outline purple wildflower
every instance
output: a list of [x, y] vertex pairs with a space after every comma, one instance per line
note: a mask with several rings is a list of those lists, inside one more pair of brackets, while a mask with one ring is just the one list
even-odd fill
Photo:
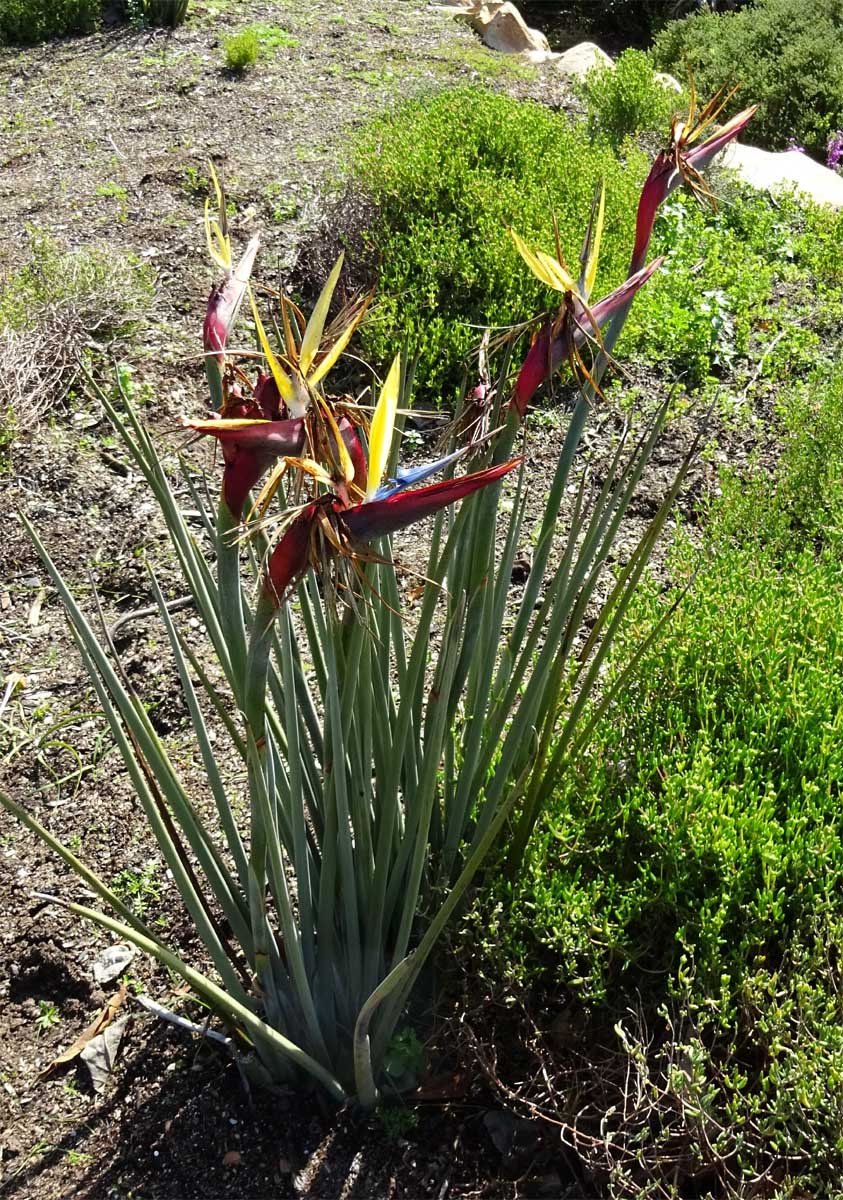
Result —
[[827, 145], [827, 166], [832, 169], [842, 173], [841, 162], [843, 159], [843, 131], [838, 130], [830, 139]]

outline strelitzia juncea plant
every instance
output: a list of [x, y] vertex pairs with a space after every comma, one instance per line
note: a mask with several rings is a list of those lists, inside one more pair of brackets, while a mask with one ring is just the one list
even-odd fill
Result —
[[[32, 528], [30, 534], [68, 614], [71, 630], [150, 826], [207, 955], [202, 971], [189, 963], [31, 814], [5, 796], [3, 803], [73, 866], [104, 907], [61, 900], [74, 912], [133, 942], [180, 975], [224, 1021], [253, 1076], [267, 1083], [314, 1079], [336, 1098], [372, 1106], [393, 1084], [383, 1062], [441, 932], [506, 834], [509, 869], [514, 871], [542, 807], [616, 691], [599, 694], [600, 668], [684, 476], [686, 464], [601, 604], [596, 595], [623, 518], [666, 418], [664, 406], [630, 447], [622, 437], [602, 487], [594, 489], [574, 465], [588, 413], [600, 402], [600, 381], [631, 299], [659, 265], [636, 262], [653, 210], [647, 194], [629, 280], [595, 303], [603, 194], [596, 194], [576, 280], [562, 259], [513, 240], [529, 266], [562, 300], [558, 311], [535, 318], [530, 349], [510, 384], [511, 343], [501, 353], [497, 380], [482, 390], [496, 399], [481, 436], [422, 466], [398, 466], [400, 431], [412, 392], [412, 372], [397, 354], [370, 409], [328, 393], [326, 383], [362, 313], [363, 301], [327, 323], [343, 262], [337, 262], [309, 319], [279, 297], [280, 345], [274, 347], [252, 293], [249, 304], [263, 369], [250, 376], [253, 358], [230, 348], [232, 327], [249, 288], [257, 243], [234, 266], [221, 191], [216, 183], [219, 217], [207, 217], [209, 247], [222, 277], [211, 292], [204, 332], [214, 414], [186, 423], [192, 435], [215, 437], [223, 453], [222, 496], [214, 512], [187, 463], [182, 478], [217, 558], [214, 572], [191, 530], [154, 444], [131, 406], [98, 394], [130, 457], [160, 505], [178, 564], [208, 638], [202, 655], [187, 646], [153, 576], [150, 583], [188, 707], [208, 789], [200, 806], [134, 692]], [[513, 597], [510, 573], [522, 542], [529, 478], [515, 442], [529, 436], [528, 405], [540, 384], [567, 361], [573, 367], [579, 398], [562, 441], [522, 595]], [[408, 587], [397, 568], [391, 535], [424, 520], [428, 563]], [[246, 818], [242, 813], [237, 776], [245, 774]], [[574, 494], [572, 511], [560, 525], [563, 497]]]

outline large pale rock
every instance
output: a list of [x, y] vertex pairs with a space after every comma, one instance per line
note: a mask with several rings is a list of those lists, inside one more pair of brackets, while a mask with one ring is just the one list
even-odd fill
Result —
[[614, 64], [611, 58], [596, 44], [589, 42], [582, 42], [562, 54], [556, 61], [556, 69], [564, 75], [573, 78], [584, 80], [589, 72], [596, 67], [607, 67], [614, 70]]
[[484, 43], [492, 49], [503, 53], [521, 53], [528, 51], [549, 53], [549, 45], [544, 35], [539, 31], [529, 28], [519, 10], [508, 0], [490, 0], [471, 11], [470, 17], [473, 28], [481, 37]]
[[731, 143], [717, 161], [718, 165], [735, 171], [743, 181], [760, 190], [776, 191], [790, 188], [818, 203], [843, 208], [843, 178], [834, 171], [818, 163], [805, 154], [797, 151], [769, 152], [746, 145]]

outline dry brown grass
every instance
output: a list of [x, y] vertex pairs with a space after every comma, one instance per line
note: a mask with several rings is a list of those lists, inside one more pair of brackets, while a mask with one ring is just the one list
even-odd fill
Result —
[[19, 431], [30, 428], [52, 408], [64, 401], [75, 384], [81, 363], [95, 351], [115, 351], [149, 308], [153, 294], [148, 271], [134, 259], [101, 244], [64, 251], [49, 239], [33, 239], [31, 263], [0, 283], [0, 414]]

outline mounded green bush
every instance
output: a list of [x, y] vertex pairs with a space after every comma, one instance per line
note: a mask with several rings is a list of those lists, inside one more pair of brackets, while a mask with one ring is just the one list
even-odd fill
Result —
[[562, 246], [570, 261], [576, 264], [597, 178], [606, 182], [606, 228], [596, 291], [601, 295], [626, 276], [638, 195], [649, 164], [642, 152], [631, 146], [624, 165], [601, 143], [592, 144], [585, 129], [540, 106], [478, 89], [464, 88], [413, 101], [365, 127], [353, 147], [348, 171], [352, 187], [363, 189], [374, 202], [375, 218], [363, 234], [378, 276], [377, 306], [364, 331], [364, 352], [375, 360], [388, 361], [404, 338], [421, 354], [417, 378], [426, 402], [450, 403], [459, 380], [459, 365], [480, 339], [475, 325], [506, 324], [532, 316], [553, 304], [553, 297], [528, 272], [506, 231], [512, 225], [529, 243], [553, 247], [552, 215], [557, 216]]
[[681, 74], [685, 58], [693, 69], [700, 95], [709, 95], [722, 85], [741, 85], [727, 112], [756, 102], [760, 109], [746, 137], [751, 143], [774, 149], [785, 149], [791, 138], [824, 163], [828, 136], [843, 125], [843, 0], [759, 0], [751, 6], [734, 12], [713, 12], [707, 7], [681, 21], [671, 22], [656, 36], [652, 49], [653, 61], [662, 69]]
[[0, 43], [29, 45], [44, 41], [50, 38], [89, 32], [96, 28], [101, 15], [101, 0], [0, 0]]
[[663, 86], [655, 77], [656, 72], [648, 55], [641, 51], [630, 49], [623, 52], [613, 66], [595, 67], [577, 89], [585, 101], [589, 126], [592, 132], [603, 134], [615, 147], [619, 147], [625, 137], [655, 133], [663, 143], [673, 115], [682, 111], [685, 104], [684, 98]]

